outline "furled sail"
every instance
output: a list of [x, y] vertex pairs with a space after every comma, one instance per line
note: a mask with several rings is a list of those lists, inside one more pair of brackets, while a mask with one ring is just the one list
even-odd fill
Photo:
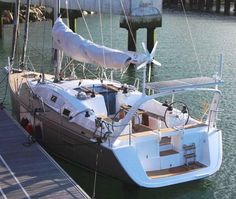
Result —
[[141, 63], [143, 60], [143, 56], [139, 56], [134, 52], [132, 53], [128, 52], [124, 52], [114, 49], [103, 46], [98, 45], [90, 41], [85, 39], [81, 36], [73, 32], [70, 28], [65, 25], [60, 17], [56, 21], [53, 27], [52, 32], [54, 48], [61, 50], [68, 56], [78, 61], [94, 64], [102, 66], [106, 68], [113, 68], [118, 69], [127, 66], [131, 63], [135, 64], [140, 63], [139, 57], [142, 57]]

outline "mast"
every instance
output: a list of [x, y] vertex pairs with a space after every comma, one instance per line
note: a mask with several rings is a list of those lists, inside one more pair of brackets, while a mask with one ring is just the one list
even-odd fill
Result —
[[[54, 81], [56, 83], [60, 81], [61, 64], [62, 60], [62, 51], [59, 50], [54, 48], [53, 50], [54, 52], [53, 57], [54, 73], [55, 76]], [[56, 20], [60, 14], [60, 0], [54, 0], [54, 20]]]
[[23, 50], [21, 59], [21, 63], [20, 66], [22, 70], [25, 66], [25, 64], [26, 52], [28, 40], [29, 24], [29, 18], [30, 4], [31, 0], [27, 0], [27, 4], [26, 17], [25, 27], [24, 38]]
[[12, 48], [11, 56], [10, 61], [10, 66], [12, 66], [15, 58], [16, 49], [16, 45], [18, 37], [19, 21], [20, 5], [20, 0], [16, 0], [15, 4], [14, 19], [14, 26], [13, 33]]

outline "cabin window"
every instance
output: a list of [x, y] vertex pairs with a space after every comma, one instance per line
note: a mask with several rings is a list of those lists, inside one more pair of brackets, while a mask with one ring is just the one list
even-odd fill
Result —
[[64, 109], [62, 114], [67, 117], [69, 117], [71, 111], [65, 108], [66, 109]]
[[51, 101], [55, 103], [57, 101], [57, 97], [53, 95], [52, 94]]

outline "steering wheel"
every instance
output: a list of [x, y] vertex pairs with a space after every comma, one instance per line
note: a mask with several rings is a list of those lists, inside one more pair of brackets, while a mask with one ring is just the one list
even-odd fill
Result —
[[189, 119], [189, 110], [186, 104], [180, 101], [176, 101], [174, 102], [173, 102], [167, 106], [164, 116], [164, 121], [167, 128], [179, 128], [184, 126], [188, 123]]

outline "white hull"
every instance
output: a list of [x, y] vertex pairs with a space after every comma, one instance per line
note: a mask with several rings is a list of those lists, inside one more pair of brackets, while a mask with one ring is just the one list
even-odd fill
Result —
[[[59, 84], [55, 84], [49, 81], [45, 84], [41, 84], [37, 79], [38, 73], [31, 74], [22, 72], [9, 75], [9, 80], [11, 91], [15, 99], [24, 109], [17, 111], [21, 112], [19, 120], [26, 117], [33, 123], [38, 121], [33, 119], [31, 113], [35, 111], [36, 116], [39, 120], [44, 117], [50, 120], [55, 120], [51, 129], [58, 129], [60, 134], [54, 130], [47, 131], [44, 135], [43, 142], [48, 143], [55, 139], [59, 143], [67, 142], [67, 136], [73, 135], [72, 142], [77, 139], [81, 141], [81, 135], [84, 141], [91, 143], [96, 142], [98, 138], [102, 140], [101, 147], [105, 151], [107, 151], [106, 155], [100, 155], [105, 169], [101, 172], [123, 179], [134, 182], [137, 186], [152, 188], [161, 187], [185, 182], [195, 180], [206, 177], [216, 172], [220, 167], [222, 160], [222, 142], [221, 131], [216, 129], [213, 116], [217, 116], [212, 113], [209, 117], [211, 121], [207, 123], [202, 123], [192, 118], [181, 118], [187, 123], [183, 126], [176, 128], [166, 128], [167, 122], [166, 117], [167, 107], [152, 98], [152, 96], [144, 96], [138, 91], [132, 89], [127, 91], [118, 83], [113, 83], [109, 81], [89, 80], [70, 80], [64, 81]], [[82, 158], [81, 163], [89, 166], [93, 169], [93, 162], [97, 151], [89, 147], [83, 153], [90, 150], [90, 156], [87, 160]], [[86, 94], [81, 95], [81, 89], [90, 89], [92, 84], [97, 86], [92, 88], [96, 91], [95, 97], [91, 97], [90, 91]], [[68, 159], [73, 160], [73, 157], [78, 157], [80, 150], [76, 147], [68, 153]], [[218, 93], [214, 98], [211, 108], [217, 109], [218, 105], [217, 100]], [[181, 114], [178, 110], [173, 109], [171, 114], [170, 120], [176, 114]], [[110, 165], [116, 165], [116, 174], [110, 172]], [[63, 148], [51, 147], [57, 152], [63, 154]], [[46, 120], [40, 125], [49, 127]], [[182, 125], [181, 121], [177, 121], [176, 125]], [[107, 95], [110, 99], [105, 99]], [[113, 164], [109, 161], [113, 159]], [[51, 75], [46, 78], [50, 79]], [[106, 89], [107, 93], [103, 93]]]
[[[114, 150], [114, 154], [124, 167], [131, 179], [133, 179], [139, 186], [151, 188], [162, 187], [190, 181], [196, 180], [207, 177], [213, 174], [218, 171], [221, 165], [222, 161], [222, 138], [221, 131], [215, 131], [205, 138], [209, 145], [204, 149], [208, 152], [203, 156], [199, 162], [208, 162], [207, 166], [203, 168], [190, 171], [182, 172], [183, 171], [177, 172], [176, 171], [176, 175], [172, 172], [157, 176], [151, 177], [147, 176], [147, 172], [144, 171], [143, 166], [140, 160], [137, 156], [135, 147], [129, 147], [119, 148]], [[159, 167], [172, 164], [174, 169], [176, 164], [184, 165], [179, 163], [183, 158], [180, 157], [182, 153], [174, 155], [169, 155], [168, 158], [164, 157], [151, 157], [157, 162], [151, 164], [160, 164]], [[147, 147], [148, 149], [148, 142]]]

